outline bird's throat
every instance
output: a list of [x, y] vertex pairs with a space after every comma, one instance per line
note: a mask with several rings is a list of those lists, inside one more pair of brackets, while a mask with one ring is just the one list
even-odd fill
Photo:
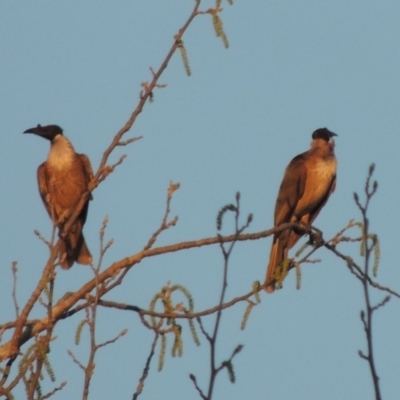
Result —
[[52, 142], [48, 156], [47, 161], [50, 167], [55, 168], [60, 170], [64, 169], [68, 169], [72, 164], [74, 160], [74, 156], [75, 152], [70, 142], [65, 137], [61, 136], [57, 136]]

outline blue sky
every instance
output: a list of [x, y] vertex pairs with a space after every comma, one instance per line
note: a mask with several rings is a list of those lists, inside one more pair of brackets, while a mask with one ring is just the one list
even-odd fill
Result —
[[[112, 160], [127, 152], [126, 162], [95, 191], [84, 233], [94, 256], [99, 252], [98, 232], [105, 214], [110, 217], [106, 237], [115, 239], [103, 266], [140, 250], [160, 223], [164, 212], [166, 191], [170, 180], [182, 183], [172, 202], [172, 216], [179, 215], [179, 224], [159, 238], [158, 245], [214, 236], [217, 211], [241, 191], [243, 218], [250, 212], [254, 214], [251, 233], [271, 228], [277, 191], [285, 168], [292, 157], [308, 149], [313, 129], [325, 126], [337, 133], [336, 152], [339, 163], [337, 189], [315, 223], [328, 239], [359, 214], [352, 199], [354, 190], [362, 194], [368, 167], [374, 161], [379, 188], [370, 208], [371, 230], [379, 235], [382, 249], [378, 281], [399, 291], [400, 274], [396, 255], [399, 187], [399, 138], [400, 2], [338, 1], [328, 3], [310, 0], [303, 2], [224, 2], [221, 16], [231, 46], [227, 51], [215, 36], [209, 15], [197, 18], [184, 38], [193, 75], [188, 79], [177, 53], [160, 81], [169, 85], [155, 92], [155, 103], [147, 104], [129, 136], [143, 135], [143, 139], [130, 147], [117, 149]], [[0, 6], [0, 25], [2, 134], [0, 140], [3, 187], [0, 197], [2, 276], [0, 286], [1, 322], [14, 318], [11, 296], [11, 261], [19, 261], [18, 297], [22, 305], [33, 289], [47, 259], [47, 250], [32, 232], [36, 229], [49, 238], [52, 227], [37, 192], [36, 167], [46, 158], [49, 143], [21, 132], [37, 124], [60, 124], [78, 151], [88, 154], [95, 170], [106, 146], [136, 106], [142, 82], [151, 80], [150, 67], [157, 68], [165, 57], [175, 35], [191, 11], [192, 1], [26, 2], [3, 1]], [[356, 353], [366, 347], [359, 314], [363, 305], [361, 287], [342, 262], [323, 250], [318, 251], [322, 263], [304, 266], [301, 291], [296, 290], [293, 272], [286, 280], [283, 289], [272, 296], [262, 295], [262, 304], [255, 308], [245, 331], [239, 330], [244, 304], [224, 313], [217, 355], [224, 360], [238, 343], [246, 345], [235, 361], [237, 384], [231, 385], [223, 374], [218, 380], [214, 398], [297, 399], [373, 399], [372, 385], [367, 366]], [[215, 304], [220, 292], [223, 260], [217, 245], [146, 260], [133, 268], [122, 286], [106, 298], [146, 308], [152, 297], [167, 281], [184, 284], [193, 294], [197, 311]], [[101, 310], [98, 325], [99, 340], [109, 339], [126, 327], [129, 331], [125, 337], [99, 354], [91, 392], [91, 398], [131, 398], [150, 348], [152, 336], [134, 314]], [[194, 346], [186, 332], [183, 358], [168, 358], [162, 374], [153, 367], [141, 398], [197, 398], [187, 374], [194, 373], [204, 388], [208, 375], [208, 349], [204, 339], [200, 348]], [[374, 336], [377, 366], [384, 399], [397, 399], [400, 388], [398, 373], [400, 366], [398, 300], [394, 299], [376, 314]], [[247, 292], [255, 280], [264, 278], [271, 238], [238, 245], [231, 258], [228, 298]], [[84, 362], [88, 350], [74, 345], [74, 330], [81, 318], [77, 317], [56, 327], [57, 340], [50, 355], [59, 382], [69, 382], [58, 398], [80, 398], [83, 376], [66, 353], [69, 348]], [[56, 296], [78, 288], [92, 276], [88, 268], [77, 265], [67, 272], [59, 271]], [[360, 262], [357, 245], [340, 247]], [[213, 6], [214, 2], [203, 0], [203, 10]], [[373, 301], [380, 301], [384, 294], [374, 292]], [[38, 307], [32, 317], [44, 315]], [[233, 224], [227, 223], [226, 234]]]

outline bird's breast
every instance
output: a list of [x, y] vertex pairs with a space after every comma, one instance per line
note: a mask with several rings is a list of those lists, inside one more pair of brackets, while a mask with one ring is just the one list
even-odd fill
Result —
[[307, 167], [307, 174], [304, 192], [297, 205], [295, 213], [298, 217], [307, 214], [317, 207], [331, 189], [332, 181], [336, 174], [337, 163], [335, 157], [324, 159], [319, 159], [311, 163]]
[[82, 166], [79, 159], [75, 158], [73, 163], [66, 168], [62, 168], [62, 169], [49, 166], [48, 169], [48, 180], [47, 184], [49, 191], [49, 193], [57, 207], [61, 210], [67, 210], [75, 206], [79, 202], [81, 195], [87, 191], [87, 181], [84, 174], [82, 172]]

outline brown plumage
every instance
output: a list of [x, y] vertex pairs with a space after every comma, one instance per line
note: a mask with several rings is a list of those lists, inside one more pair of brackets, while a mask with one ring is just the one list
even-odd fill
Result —
[[78, 217], [66, 235], [61, 234], [65, 224], [79, 202], [83, 194], [87, 192], [89, 183], [93, 175], [90, 161], [86, 155], [76, 153], [72, 145], [67, 138], [63, 136], [62, 130], [58, 125], [39, 126], [29, 129], [23, 133], [32, 133], [47, 139], [51, 142], [51, 145], [47, 160], [38, 167], [37, 176], [40, 194], [46, 209], [51, 219], [58, 229], [60, 234], [59, 245], [59, 260], [62, 268], [68, 269], [76, 262], [83, 264], [91, 264], [92, 257], [85, 241], [82, 231], [87, 215], [89, 202], [87, 201]]
[[[293, 158], [286, 169], [279, 191], [275, 207], [274, 226], [289, 222], [300, 222], [306, 225], [311, 225], [327, 201], [330, 195], [335, 190], [337, 162], [334, 153], [334, 142], [333, 137], [337, 135], [324, 127], [315, 131], [312, 136], [311, 149]], [[297, 242], [304, 232], [292, 229], [287, 229], [274, 235], [266, 279], [266, 292], [274, 293], [276, 279], [275, 275], [276, 269], [288, 257], [288, 252]]]

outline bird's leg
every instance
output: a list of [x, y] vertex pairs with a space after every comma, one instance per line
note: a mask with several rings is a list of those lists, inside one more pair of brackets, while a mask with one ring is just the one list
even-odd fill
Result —
[[323, 241], [322, 232], [319, 230], [315, 228], [312, 229], [312, 231], [310, 226], [309, 237], [309, 244], [315, 247], [319, 247], [322, 245]]
[[294, 228], [293, 229], [298, 235], [302, 236], [306, 234], [311, 231], [311, 225], [306, 222], [307, 221], [301, 220], [293, 221], [294, 223], [295, 221], [298, 225]]

